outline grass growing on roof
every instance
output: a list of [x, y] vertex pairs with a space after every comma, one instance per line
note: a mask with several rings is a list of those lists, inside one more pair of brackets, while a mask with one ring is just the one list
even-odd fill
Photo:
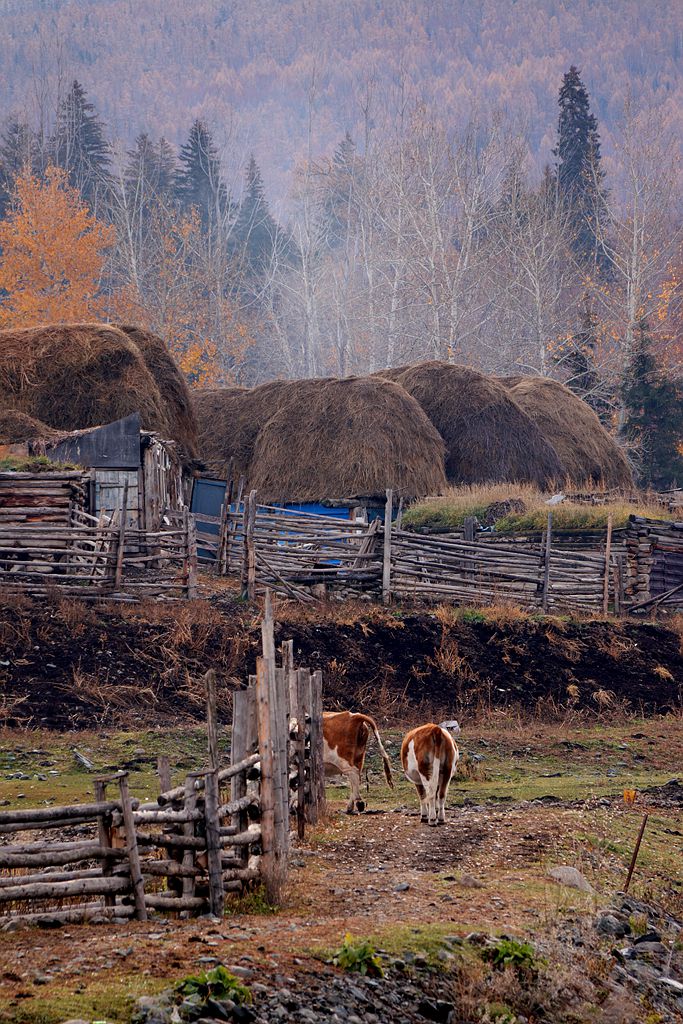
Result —
[[453, 488], [441, 496], [427, 498], [412, 505], [404, 514], [403, 523], [406, 528], [441, 527], [461, 530], [467, 517], [473, 516], [481, 521], [485, 518], [488, 508], [494, 503], [521, 498], [527, 511], [507, 514], [496, 521], [495, 528], [497, 533], [532, 532], [543, 530], [546, 525], [548, 511], [552, 511], [554, 529], [559, 530], [598, 530], [606, 527], [608, 515], [612, 514], [614, 528], [626, 527], [630, 515], [672, 520], [677, 517], [663, 506], [650, 503], [645, 499], [637, 502], [619, 498], [605, 505], [592, 505], [566, 500], [552, 507], [546, 503], [550, 495], [528, 485], [500, 484]]
[[52, 473], [66, 471], [74, 471], [83, 468], [75, 464], [51, 461], [45, 456], [27, 456], [5, 455], [0, 458], [0, 472], [45, 473]]

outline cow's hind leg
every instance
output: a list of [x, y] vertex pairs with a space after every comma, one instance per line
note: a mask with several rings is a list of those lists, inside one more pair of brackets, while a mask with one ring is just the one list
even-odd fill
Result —
[[426, 783], [426, 790], [428, 817], [428, 824], [431, 826], [437, 826], [437, 801], [439, 789], [440, 767], [439, 759], [435, 757], [432, 767], [430, 776]]
[[416, 782], [414, 783], [420, 802], [420, 815], [422, 824], [428, 822], [428, 814], [426, 798], [426, 791], [424, 785], [420, 782]]
[[446, 820], [445, 809], [445, 805], [447, 797], [450, 779], [444, 771], [439, 781], [437, 801], [437, 819], [439, 824], [443, 824]]
[[344, 773], [349, 784], [351, 792], [349, 801], [347, 805], [347, 814], [354, 814], [360, 811], [364, 810], [365, 804], [360, 798], [360, 772], [355, 767], [349, 769]]

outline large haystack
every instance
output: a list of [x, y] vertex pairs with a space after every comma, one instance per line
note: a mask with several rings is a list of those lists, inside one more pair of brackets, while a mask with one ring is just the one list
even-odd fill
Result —
[[58, 432], [28, 415], [11, 408], [2, 408], [0, 412], [0, 444], [20, 444], [31, 441], [42, 440], [49, 440], [60, 436]]
[[561, 461], [563, 469], [562, 476], [577, 486], [599, 485], [608, 488], [633, 488], [633, 478], [627, 460], [616, 442], [602, 425], [593, 410], [582, 400], [559, 382], [542, 377], [509, 377], [501, 379], [516, 402], [536, 424], [545, 437], [552, 443]]
[[417, 400], [446, 444], [446, 476], [453, 484], [470, 484], [508, 481], [532, 483], [544, 488], [562, 476], [562, 465], [552, 445], [533, 422], [511, 397], [501, 383], [468, 367], [437, 361], [431, 361], [408, 367], [398, 378], [398, 384]]
[[295, 382], [289, 381], [273, 381], [253, 388], [233, 387], [200, 390], [192, 393], [193, 408], [197, 419], [201, 457], [213, 474], [222, 479], [247, 475], [259, 431], [278, 407], [281, 401]]
[[[176, 440], [175, 418], [162, 393], [163, 382], [159, 385], [148, 368], [139, 347], [124, 333], [112, 325], [92, 324], [66, 324], [0, 332], [0, 406], [13, 408], [58, 429], [69, 430], [98, 426], [139, 411], [144, 428], [158, 431], [168, 439]], [[181, 428], [178, 440], [185, 441], [185, 434]]]
[[279, 405], [259, 432], [249, 473], [249, 485], [257, 489], [260, 499], [267, 502], [313, 501], [330, 498], [383, 496], [386, 488], [391, 487], [397, 496], [412, 498], [441, 492], [446, 484], [443, 468], [444, 448], [442, 440], [417, 403], [397, 384], [375, 378], [348, 378], [292, 382], [280, 396]]
[[190, 456], [197, 457], [197, 423], [192, 404], [190, 388], [162, 338], [137, 326], [126, 324], [113, 324], [118, 328], [137, 346], [141, 353], [147, 368], [155, 381], [166, 406], [166, 415], [169, 421], [171, 438], [182, 445]]

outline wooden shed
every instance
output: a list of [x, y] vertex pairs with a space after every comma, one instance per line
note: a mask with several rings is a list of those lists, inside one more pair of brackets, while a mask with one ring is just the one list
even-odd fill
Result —
[[9, 471], [0, 473], [0, 526], [34, 523], [54, 523], [69, 526], [73, 510], [86, 510], [89, 497], [90, 474], [80, 470], [68, 471], [60, 470], [53, 472], [43, 470], [22, 472]]

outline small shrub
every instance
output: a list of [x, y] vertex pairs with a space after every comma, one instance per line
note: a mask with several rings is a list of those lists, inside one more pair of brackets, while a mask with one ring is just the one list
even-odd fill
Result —
[[499, 1003], [487, 1004], [481, 1024], [516, 1024], [517, 1019], [517, 1014], [506, 1005]]
[[519, 973], [536, 973], [537, 967], [535, 952], [530, 943], [518, 941], [514, 939], [500, 938], [497, 942], [482, 949], [481, 956], [496, 969], [503, 970], [507, 967], [512, 967]]
[[375, 977], [382, 977], [384, 973], [379, 959], [370, 941], [366, 939], [354, 940], [351, 935], [347, 933], [341, 946], [336, 950], [331, 959], [331, 963], [347, 971], [357, 972], [363, 975]]
[[238, 1004], [250, 1004], [252, 1000], [252, 994], [248, 987], [241, 983], [238, 978], [221, 965], [198, 975], [190, 975], [176, 984], [175, 989], [183, 997], [198, 995], [204, 1002], [208, 999], [222, 1000], [229, 999]]

